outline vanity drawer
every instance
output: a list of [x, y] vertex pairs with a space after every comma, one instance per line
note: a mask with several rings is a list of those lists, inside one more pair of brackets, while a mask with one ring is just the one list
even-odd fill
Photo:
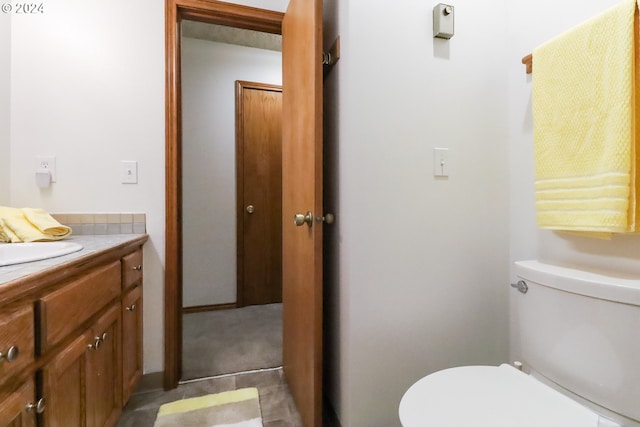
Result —
[[123, 289], [126, 289], [138, 283], [142, 278], [142, 265], [143, 257], [142, 250], [138, 250], [126, 256], [122, 259], [123, 277]]
[[93, 316], [102, 308], [120, 294], [121, 288], [121, 270], [119, 260], [105, 266], [97, 268], [82, 277], [47, 295], [39, 300], [41, 336], [41, 349], [44, 351], [59, 342], [83, 323]]
[[34, 360], [34, 314], [32, 305], [27, 305], [0, 313], [0, 352], [2, 356], [0, 359], [0, 384], [7, 378], [20, 371]]

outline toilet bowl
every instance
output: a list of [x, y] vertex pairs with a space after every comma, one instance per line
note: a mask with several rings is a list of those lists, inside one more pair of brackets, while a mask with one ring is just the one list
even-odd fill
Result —
[[416, 382], [404, 393], [399, 406], [399, 416], [403, 427], [624, 427], [640, 427], [640, 290], [640, 279], [598, 274], [531, 261], [522, 261], [515, 264], [515, 270], [520, 282], [514, 289], [516, 338], [513, 350], [525, 372], [507, 364], [496, 366], [467, 366], [445, 369], [426, 376]]
[[445, 426], [542, 427], [620, 427], [620, 425], [604, 418], [573, 400], [509, 365], [505, 364], [498, 366], [469, 366], [446, 369], [424, 377], [410, 387], [402, 398], [399, 409], [400, 420], [404, 427]]

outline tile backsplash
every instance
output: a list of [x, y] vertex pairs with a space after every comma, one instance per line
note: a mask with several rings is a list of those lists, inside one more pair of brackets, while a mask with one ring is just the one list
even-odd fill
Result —
[[141, 234], [146, 233], [146, 214], [142, 213], [51, 213], [51, 216], [59, 222], [72, 228], [74, 235], [97, 235], [120, 234]]

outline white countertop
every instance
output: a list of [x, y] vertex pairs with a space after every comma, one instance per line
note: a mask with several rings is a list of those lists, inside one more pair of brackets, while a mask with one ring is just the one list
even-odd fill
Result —
[[5, 283], [60, 265], [79, 258], [91, 256], [92, 254], [115, 247], [121, 244], [140, 238], [141, 234], [116, 234], [112, 235], [88, 235], [72, 236], [64, 240], [81, 244], [84, 248], [77, 252], [53, 258], [42, 260], [0, 267], [0, 286]]

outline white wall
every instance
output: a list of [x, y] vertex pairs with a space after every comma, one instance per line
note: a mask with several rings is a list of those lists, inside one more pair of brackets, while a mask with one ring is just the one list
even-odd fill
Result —
[[[490, 5], [469, 0], [455, 2], [456, 35], [449, 41], [432, 39], [431, 15], [434, 3], [412, 0], [389, 2], [336, 1], [325, 2], [327, 26], [341, 36], [342, 57], [325, 87], [331, 117], [327, 132], [334, 147], [339, 194], [330, 202], [339, 208], [331, 247], [332, 271], [328, 279], [329, 295], [325, 307], [336, 314], [330, 326], [328, 395], [344, 426], [355, 427], [398, 426], [397, 406], [404, 391], [421, 376], [446, 367], [468, 364], [496, 364], [508, 360], [508, 184], [509, 175], [507, 129], [506, 1], [495, 1]], [[432, 174], [432, 148], [450, 148], [450, 178], [435, 180]]]
[[[511, 260], [537, 258], [553, 263], [591, 270], [638, 276], [640, 272], [640, 236], [615, 236], [608, 241], [537, 229], [535, 221], [533, 186], [533, 166], [531, 100], [531, 76], [525, 76], [523, 65], [519, 62], [521, 57], [531, 52], [536, 46], [616, 4], [619, 0], [570, 0], [562, 2], [547, 0], [533, 2], [525, 0], [509, 1], [508, 53], [509, 117], [509, 131], [511, 178], [510, 182], [511, 206], [510, 216], [511, 220]], [[512, 345], [513, 357], [517, 355]]]
[[[98, 0], [87, 3], [70, 0], [58, 0], [46, 4], [42, 15], [14, 15], [12, 21], [11, 132], [11, 172], [10, 205], [40, 207], [53, 212], [145, 212], [150, 240], [145, 246], [144, 333], [145, 372], [163, 370], [163, 335], [164, 181], [164, 3], [153, 0]], [[34, 183], [34, 157], [40, 154], [57, 155], [57, 183], [41, 192]], [[121, 185], [119, 177], [119, 160], [138, 160], [138, 185]]]
[[10, 174], [9, 170], [10, 162], [9, 156], [10, 150], [10, 76], [11, 42], [11, 15], [6, 13], [0, 13], [0, 205], [5, 205], [9, 204], [9, 182]]
[[183, 38], [182, 51], [183, 147], [183, 303], [185, 307], [236, 302], [236, 247], [235, 102], [235, 80], [241, 80], [280, 85], [282, 80], [281, 52], [187, 38]]

